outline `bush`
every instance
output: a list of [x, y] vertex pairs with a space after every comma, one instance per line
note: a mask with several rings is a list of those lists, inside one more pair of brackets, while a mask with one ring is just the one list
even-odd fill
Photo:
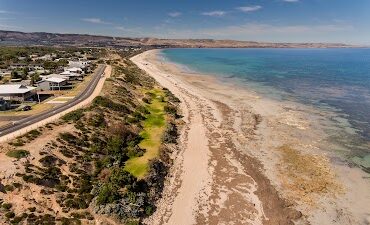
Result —
[[55, 166], [56, 164], [57, 158], [53, 156], [49, 155], [48, 155], [44, 157], [39, 160], [39, 161], [44, 167], [48, 167]]
[[112, 203], [119, 198], [118, 192], [118, 188], [113, 185], [110, 183], [106, 183], [101, 187], [97, 196], [97, 204], [101, 205], [104, 204]]
[[9, 151], [5, 154], [9, 157], [17, 158], [18, 159], [27, 157], [30, 154], [29, 151], [25, 150], [11, 150]]
[[106, 122], [105, 121], [104, 115], [101, 111], [101, 113], [95, 114], [93, 116], [89, 121], [89, 124], [95, 127], [100, 127], [104, 126]]
[[112, 110], [124, 113], [129, 113], [130, 111], [127, 106], [126, 106], [122, 104], [116, 103], [109, 99], [105, 97], [101, 96], [98, 96], [94, 99], [93, 104], [93, 105], [97, 106], [101, 106]]
[[177, 142], [178, 134], [178, 130], [175, 124], [173, 123], [169, 123], [165, 132], [162, 139], [163, 139], [163, 142], [167, 143], [171, 143], [176, 144]]
[[80, 120], [84, 115], [84, 110], [82, 109], [78, 109], [74, 111], [73, 111], [69, 113], [68, 113], [62, 117], [63, 120], [67, 122], [70, 121], [75, 121], [73, 122]]
[[15, 217], [15, 213], [13, 212], [7, 212], [5, 215], [6, 218], [14, 218]]
[[17, 138], [15, 142], [11, 142], [10, 145], [17, 146], [17, 147], [22, 146], [26, 145], [25, 144], [23, 140], [18, 138], [18, 140]]
[[4, 189], [5, 189], [6, 192], [10, 192], [14, 191], [15, 187], [14, 189], [14, 186], [10, 185], [5, 185]]
[[18, 224], [27, 216], [16, 216], [18, 217], [14, 217], [13, 220], [10, 221], [11, 224]]
[[78, 225], [82, 224], [80, 220], [76, 218], [62, 218], [61, 221], [61, 225]]
[[41, 135], [41, 132], [37, 130], [32, 130], [26, 134], [25, 137], [26, 137], [31, 140], [33, 140], [37, 138], [37, 137]]
[[12, 208], [12, 204], [10, 203], [3, 203], [1, 206], [3, 209], [8, 210], [11, 208]]
[[145, 103], [150, 104], [151, 103], [151, 99], [147, 97], [143, 97], [145, 98], [142, 98], [142, 101]]
[[166, 104], [168, 105], [164, 106], [165, 113], [166, 111], [167, 113], [172, 115], [176, 118], [178, 117], [177, 110], [177, 109], [174, 105], [170, 104]]

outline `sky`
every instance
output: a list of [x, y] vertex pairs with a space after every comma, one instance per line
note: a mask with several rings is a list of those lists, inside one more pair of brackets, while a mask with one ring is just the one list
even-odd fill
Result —
[[129, 37], [187, 38], [204, 38], [278, 42], [325, 42], [370, 45], [370, 0], [181, 0], [77, 0], [0, 0], [0, 30], [12, 30], [28, 32], [46, 32], [92, 34], [112, 36]]

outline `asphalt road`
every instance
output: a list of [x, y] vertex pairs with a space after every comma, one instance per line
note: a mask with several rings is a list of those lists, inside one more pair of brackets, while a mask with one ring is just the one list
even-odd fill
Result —
[[32, 116], [26, 118], [15, 122], [13, 124], [0, 128], [0, 137], [4, 136], [36, 123], [62, 112], [80, 103], [85, 100], [92, 95], [96, 87], [104, 72], [106, 65], [99, 65], [99, 66], [88, 86], [85, 89], [85, 90], [72, 100], [64, 104], [51, 109], [45, 112]]

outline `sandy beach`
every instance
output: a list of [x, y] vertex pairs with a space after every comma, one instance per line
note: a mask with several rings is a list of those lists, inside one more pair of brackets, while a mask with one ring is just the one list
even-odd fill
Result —
[[163, 86], [167, 88], [181, 100], [181, 111], [184, 121], [178, 151], [174, 153], [174, 165], [167, 180], [163, 196], [154, 215], [146, 220], [146, 224], [168, 224], [175, 225], [198, 224], [362, 224], [370, 224], [370, 176], [358, 168], [351, 168], [326, 150], [333, 146], [327, 140], [327, 135], [322, 128], [323, 115], [313, 108], [296, 103], [279, 101], [266, 98], [232, 83], [224, 83], [212, 76], [184, 71], [175, 64], [163, 61], [158, 50], [152, 50], [133, 57], [132, 61], [154, 78]]

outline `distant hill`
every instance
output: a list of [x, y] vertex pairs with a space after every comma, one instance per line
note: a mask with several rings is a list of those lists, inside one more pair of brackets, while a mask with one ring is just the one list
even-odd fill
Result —
[[331, 48], [338, 47], [342, 48], [347, 47], [357, 47], [344, 44], [332, 43], [276, 43], [258, 42], [246, 41], [224, 40], [202, 39], [169, 39], [147, 38], [135, 38], [115, 37], [94, 35], [82, 34], [64, 34], [40, 32], [27, 33], [15, 31], [6, 31], [0, 30], [0, 45], [59, 45], [82, 46], [111, 47], [139, 46], [156, 47], [173, 47], [196, 48], [253, 48], [251, 47], [260, 48], [280, 48], [284, 47], [289, 48]]

